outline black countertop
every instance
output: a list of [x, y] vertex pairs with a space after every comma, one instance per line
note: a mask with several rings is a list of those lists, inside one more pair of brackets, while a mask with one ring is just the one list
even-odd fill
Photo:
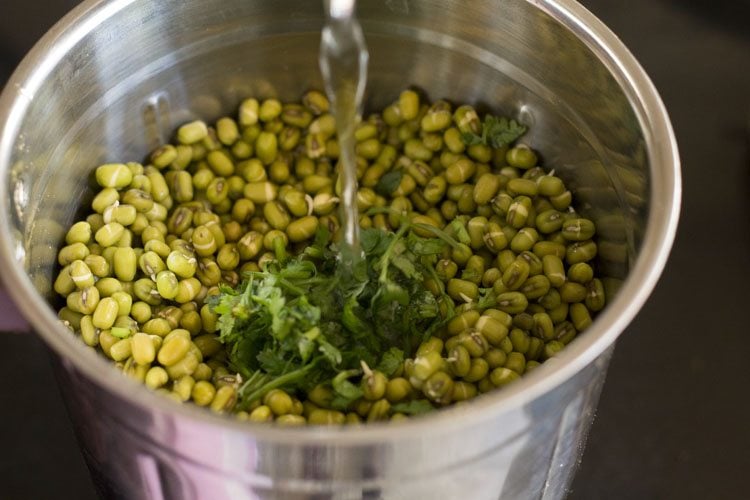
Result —
[[[750, 374], [747, 364], [747, 317], [750, 275], [750, 153], [749, 149], [750, 105], [750, 4], [745, 0], [694, 1], [664, 0], [587, 0], [582, 3], [603, 20], [629, 47], [654, 81], [670, 113], [680, 148], [683, 166], [684, 194], [681, 222], [672, 256], [652, 297], [618, 343], [596, 417], [570, 499], [720, 499], [747, 498], [745, 474], [750, 470], [750, 399], [746, 395]], [[0, 443], [0, 498], [93, 500], [95, 494], [54, 381], [45, 349], [34, 336], [0, 334]], [[6, 0], [0, 20], [0, 82], [4, 81], [22, 56], [53, 22], [76, 4], [76, 0]]]

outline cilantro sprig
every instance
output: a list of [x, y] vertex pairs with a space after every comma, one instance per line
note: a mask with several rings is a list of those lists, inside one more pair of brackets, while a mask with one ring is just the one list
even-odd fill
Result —
[[[219, 338], [227, 347], [231, 367], [241, 375], [240, 407], [246, 407], [274, 388], [306, 391], [320, 383], [329, 383], [334, 391], [333, 406], [342, 409], [363, 395], [355, 381], [367, 367], [374, 367], [391, 377], [423, 339], [427, 338], [451, 318], [441, 316], [437, 298], [424, 285], [425, 277], [436, 277], [434, 264], [445, 246], [458, 244], [452, 237], [438, 229], [423, 225], [419, 227], [434, 234], [434, 238], [424, 238], [411, 231], [413, 224], [405, 218], [396, 233], [373, 229], [362, 230], [360, 243], [365, 257], [356, 269], [339, 273], [339, 249], [330, 243], [330, 236], [325, 228], [319, 231], [313, 244], [298, 256], [288, 256], [283, 246], [275, 248], [276, 258], [261, 271], [248, 273], [238, 288], [222, 287], [219, 295], [211, 299], [212, 308], [218, 315]], [[419, 413], [427, 410], [424, 403], [416, 403], [404, 408], [404, 413]]]
[[504, 117], [497, 117], [487, 114], [481, 128], [481, 134], [476, 134], [472, 132], [466, 132], [462, 134], [462, 140], [467, 145], [483, 144], [496, 148], [500, 148], [511, 144], [515, 141], [527, 131], [527, 127], [519, 123], [515, 120]]

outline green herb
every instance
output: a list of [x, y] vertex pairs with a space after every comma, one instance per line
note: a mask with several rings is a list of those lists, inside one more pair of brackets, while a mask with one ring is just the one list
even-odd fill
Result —
[[401, 366], [404, 360], [404, 354], [402, 350], [392, 347], [383, 354], [378, 365], [377, 365], [376, 369], [388, 377], [392, 377], [398, 370]]
[[495, 148], [499, 148], [511, 144], [526, 132], [527, 128], [519, 123], [515, 120], [504, 117], [496, 117], [488, 114], [485, 117], [480, 136], [472, 132], [467, 132], [461, 135], [463, 142], [468, 145], [484, 144]]
[[403, 171], [399, 169], [400, 170], [393, 170], [386, 173], [380, 178], [375, 187], [375, 191], [382, 196], [390, 196], [399, 186], [403, 177]]
[[231, 366], [245, 381], [240, 389], [241, 407], [245, 407], [273, 388], [307, 391], [319, 383], [329, 383], [334, 391], [334, 407], [344, 409], [363, 394], [352, 380], [362, 376], [362, 363], [373, 366], [391, 377], [400, 367], [406, 354], [412, 354], [419, 343], [450, 319], [441, 317], [436, 297], [424, 287], [425, 276], [435, 276], [434, 263], [446, 244], [455, 244], [451, 237], [439, 230], [435, 238], [423, 238], [410, 231], [411, 223], [405, 218], [397, 233], [389, 233], [375, 228], [364, 230], [361, 235], [361, 245], [365, 254], [361, 268], [352, 272], [338, 272], [338, 247], [329, 244], [330, 236], [324, 228], [316, 236], [315, 242], [299, 256], [289, 257], [283, 248], [275, 248], [276, 258], [263, 271], [249, 273], [238, 288], [221, 287], [219, 295], [210, 299], [213, 309], [218, 315], [219, 339], [227, 345]]
[[349, 378], [360, 375], [362, 370], [353, 369], [339, 372], [333, 379], [331, 384], [335, 395], [330, 405], [335, 409], [346, 409], [350, 404], [363, 396], [363, 391], [359, 386], [352, 383]]
[[452, 221], [448, 226], [451, 231], [453, 235], [459, 242], [467, 245], [471, 243], [471, 239], [465, 226], [463, 220], [457, 218]]
[[397, 404], [392, 407], [392, 411], [403, 413], [409, 415], [416, 415], [425, 413], [435, 410], [434, 406], [428, 401], [423, 399], [421, 400], [414, 400], [407, 402]]

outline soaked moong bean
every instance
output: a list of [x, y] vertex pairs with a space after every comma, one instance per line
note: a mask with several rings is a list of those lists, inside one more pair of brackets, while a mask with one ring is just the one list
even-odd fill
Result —
[[[439, 306], [448, 321], [389, 374], [368, 367], [351, 379], [363, 396], [348, 407], [337, 407], [331, 386], [319, 385], [306, 391], [274, 389], [245, 409], [238, 406], [243, 380], [230, 366], [208, 298], [220, 292], [218, 286], [236, 286], [245, 271], [257, 271], [273, 259], [277, 244], [296, 254], [312, 243], [320, 226], [339, 235], [336, 126], [323, 92], [306, 92], [300, 104], [253, 98], [245, 99], [234, 116], [221, 117], [214, 125], [198, 120], [179, 126], [173, 143], [160, 146], [141, 163], [107, 163], [93, 169], [100, 190], [93, 194], [90, 212], [68, 227], [58, 253], [59, 272], [53, 289], [62, 297], [61, 321], [140, 383], [173, 399], [252, 422], [275, 422], [281, 425], [339, 425], [402, 419], [410, 416], [410, 405], [440, 408], [504, 387], [561, 350], [588, 326], [606, 303], [596, 266], [596, 224], [575, 209], [575, 198], [551, 165], [539, 166], [539, 155], [526, 144], [491, 146], [463, 143], [464, 134], [482, 135], [482, 118], [471, 105], [453, 106], [445, 100], [430, 104], [418, 91], [406, 90], [381, 112], [364, 116], [355, 131], [362, 226], [397, 231], [403, 216], [408, 216], [418, 237], [434, 237], [429, 228], [441, 229], [455, 240], [434, 262], [435, 274], [424, 283], [429, 291], [449, 294]], [[496, 298], [490, 306], [483, 305], [488, 296]]]

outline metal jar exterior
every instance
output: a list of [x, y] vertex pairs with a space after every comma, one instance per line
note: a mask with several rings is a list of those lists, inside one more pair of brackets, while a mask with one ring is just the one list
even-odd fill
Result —
[[572, 0], [544, 1], [359, 0], [358, 11], [372, 57], [366, 102], [375, 110], [392, 100], [405, 85], [417, 85], [433, 97], [478, 104], [520, 117], [531, 129], [523, 140], [544, 153], [544, 161], [574, 189], [582, 212], [595, 220], [600, 234], [598, 264], [606, 276], [610, 303], [590, 328], [560, 354], [508, 388], [468, 404], [402, 424], [336, 429], [284, 429], [240, 423], [156, 396], [125, 377], [56, 322], [51, 287], [59, 241], [88, 193], [90, 169], [106, 160], [141, 159], [149, 149], [169, 138], [176, 125], [197, 116], [209, 120], [229, 112], [246, 96], [296, 98], [309, 87], [321, 87], [316, 57], [323, 10], [319, 2], [243, 0], [115, 0], [84, 2], [44, 37], [17, 69], [0, 98], [0, 254], [6, 287], [40, 336], [50, 346], [70, 414], [97, 487], [107, 498], [200, 499], [551, 499], [564, 497], [582, 450], [615, 341], [649, 295], [664, 265], [676, 230], [680, 198], [679, 159], [669, 119], [652, 84], [629, 52], [599, 21]]

